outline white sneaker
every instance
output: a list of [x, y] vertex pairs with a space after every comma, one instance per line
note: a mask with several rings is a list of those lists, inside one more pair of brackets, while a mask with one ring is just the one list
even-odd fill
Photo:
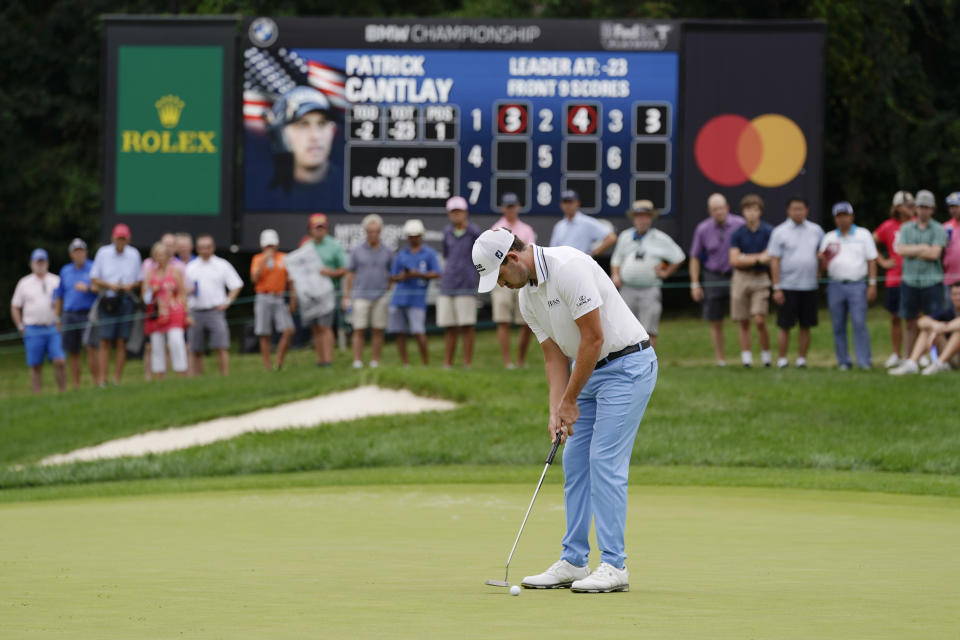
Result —
[[951, 366], [947, 363], [939, 360], [937, 360], [922, 370], [922, 375], [934, 375], [943, 372], [951, 370]]
[[795, 363], [796, 367], [799, 368], [804, 368], [808, 365], [807, 364], [806, 358], [802, 357], [797, 357]]
[[919, 366], [922, 367], [926, 367], [930, 365], [931, 363], [929, 356], [925, 354], [920, 357], [920, 358], [918, 362]]
[[910, 359], [906, 359], [898, 366], [887, 371], [890, 375], [899, 376], [919, 373], [920, 369], [918, 363]]
[[778, 358], [777, 365], [778, 369], [784, 369], [788, 367], [788, 359], [785, 357], [781, 357], [783, 358]]
[[579, 593], [595, 593], [624, 592], [629, 591], [629, 573], [627, 569], [619, 569], [607, 563], [601, 563], [595, 572], [585, 578], [577, 580], [570, 586], [571, 591]]
[[372, 369], [378, 368], [380, 365], [379, 361], [375, 360], [371, 360], [370, 364], [369, 362], [369, 367]]
[[363, 368], [364, 364], [361, 360], [354, 360], [351, 366], [355, 369], [359, 369]]
[[524, 588], [539, 589], [546, 589], [569, 588], [575, 581], [587, 578], [590, 574], [589, 566], [577, 567], [566, 561], [561, 559], [541, 574], [524, 577], [521, 584]]
[[892, 353], [885, 362], [884, 366], [887, 370], [895, 367], [901, 363], [901, 359], [896, 353]]

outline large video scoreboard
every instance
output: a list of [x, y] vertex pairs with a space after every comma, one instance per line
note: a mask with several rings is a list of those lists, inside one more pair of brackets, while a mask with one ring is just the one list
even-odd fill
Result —
[[453, 194], [467, 198], [474, 222], [487, 227], [498, 218], [500, 197], [509, 191], [519, 197], [522, 213], [544, 243], [560, 215], [560, 193], [571, 188], [579, 193], [583, 211], [621, 229], [630, 223], [623, 216], [633, 199], [650, 199], [661, 212], [656, 226], [687, 246], [710, 193], [723, 192], [734, 211], [744, 194], [758, 194], [767, 201], [766, 220], [782, 221], [786, 197], [798, 194], [811, 200], [811, 220], [821, 218], [825, 24], [813, 21], [733, 21], [433, 19], [107, 16], [105, 20], [104, 111], [104, 228], [122, 220], [151, 237], [166, 229], [213, 230], [219, 242], [255, 249], [260, 229], [277, 228], [284, 248], [295, 246], [305, 232], [307, 212], [322, 211], [331, 216], [337, 237], [350, 246], [363, 236], [358, 223], [367, 212], [382, 214], [385, 239], [393, 245], [403, 220], [418, 216], [426, 224], [428, 241], [435, 241], [446, 222], [444, 203]]
[[[504, 192], [518, 195], [524, 215], [558, 217], [561, 191], [577, 190], [585, 213], [620, 217], [633, 199], [648, 198], [668, 216], [673, 209], [679, 66], [676, 26], [668, 23], [648, 27], [564, 21], [457, 23], [401, 20], [377, 25], [368, 20], [286, 19], [260, 18], [247, 23], [244, 59], [244, 202], [247, 213], [314, 211], [415, 215], [443, 214], [446, 199], [462, 194], [477, 213], [495, 213]], [[337, 130], [325, 149], [329, 166], [323, 176], [290, 178], [277, 172], [295, 172], [300, 161], [293, 123], [283, 118], [291, 109], [283, 100], [306, 87], [318, 91], [328, 101]]]

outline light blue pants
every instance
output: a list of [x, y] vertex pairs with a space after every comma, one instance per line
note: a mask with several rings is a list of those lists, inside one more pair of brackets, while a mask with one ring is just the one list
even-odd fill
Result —
[[870, 338], [866, 321], [867, 309], [866, 290], [868, 285], [864, 282], [830, 282], [827, 286], [827, 300], [832, 322], [836, 357], [839, 365], [851, 366], [848, 348], [847, 327], [847, 317], [850, 316], [853, 329], [854, 349], [858, 367], [871, 367], [871, 353]]
[[626, 557], [624, 539], [627, 505], [627, 492], [629, 465], [635, 436], [656, 383], [659, 363], [652, 347], [617, 359], [593, 373], [578, 397], [579, 417], [573, 428], [574, 433], [566, 442], [563, 453], [564, 487], [567, 530], [562, 542], [562, 558], [576, 566], [587, 566], [590, 552], [589, 537], [591, 517], [595, 520], [598, 544], [604, 562], [623, 569]]

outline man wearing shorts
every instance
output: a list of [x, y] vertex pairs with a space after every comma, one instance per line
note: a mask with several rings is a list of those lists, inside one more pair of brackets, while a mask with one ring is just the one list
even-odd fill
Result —
[[888, 254], [886, 258], [882, 255], [878, 255], [878, 264], [886, 270], [884, 282], [885, 290], [883, 305], [890, 315], [890, 335], [892, 351], [884, 366], [888, 369], [895, 367], [901, 362], [903, 335], [903, 322], [899, 315], [901, 276], [902, 277], [902, 257], [894, 249], [901, 225], [912, 220], [915, 214], [915, 200], [910, 192], [901, 190], [894, 194], [890, 211], [890, 217], [875, 230], [873, 236], [878, 248], [884, 248]]
[[917, 319], [921, 312], [928, 316], [934, 316], [940, 311], [943, 301], [942, 284], [944, 276], [941, 259], [947, 240], [946, 232], [938, 222], [932, 219], [935, 209], [935, 199], [933, 193], [927, 190], [919, 190], [916, 196], [916, 218], [901, 227], [895, 249], [903, 258], [900, 310], [900, 316], [905, 322], [905, 340], [908, 350], [912, 351], [918, 328]]
[[462, 336], [463, 346], [463, 361], [465, 369], [471, 366], [474, 346], [477, 309], [475, 291], [478, 279], [471, 255], [473, 244], [482, 232], [480, 228], [468, 220], [467, 202], [463, 197], [455, 196], [447, 201], [446, 208], [450, 222], [444, 230], [442, 254], [445, 262], [440, 283], [440, 294], [436, 300], [437, 325], [445, 329], [444, 369], [450, 369], [453, 364], [458, 336]]
[[659, 321], [662, 313], [661, 290], [662, 282], [676, 271], [685, 259], [685, 254], [670, 236], [651, 226], [659, 213], [650, 200], [636, 200], [626, 214], [634, 225], [620, 233], [611, 260], [611, 279], [629, 309], [645, 328], [650, 336], [651, 345], [656, 346]]
[[48, 256], [46, 250], [37, 248], [32, 251], [30, 259], [31, 273], [18, 281], [11, 302], [11, 315], [19, 333], [23, 337], [32, 390], [36, 395], [42, 390], [42, 367], [45, 359], [49, 359], [54, 367], [57, 385], [60, 393], [66, 390], [66, 377], [65, 360], [53, 297], [60, 281], [59, 277], [48, 272]]
[[[294, 333], [294, 325], [291, 313], [296, 309], [296, 298], [292, 290], [289, 299], [289, 309], [286, 299], [288, 284], [292, 287], [285, 264], [286, 254], [278, 251], [279, 234], [274, 229], [264, 229], [260, 235], [260, 244], [262, 252], [254, 256], [250, 267], [251, 279], [255, 286], [255, 334], [259, 339], [259, 346], [265, 369], [279, 371], [282, 367]], [[271, 339], [275, 331], [281, 333], [277, 349], [277, 363], [275, 367], [271, 364]]]
[[[532, 333], [522, 317], [519, 307], [519, 291], [497, 285], [491, 292], [492, 318], [497, 326], [497, 337], [504, 366], [507, 370], [525, 366], [526, 355]], [[501, 203], [502, 217], [493, 224], [489, 229], [506, 228], [528, 245], [536, 241], [536, 234], [531, 226], [519, 220], [520, 202], [516, 194], [510, 192], [502, 194]], [[510, 331], [511, 323], [520, 325], [516, 365], [512, 362], [510, 350]]]
[[130, 245], [131, 233], [127, 224], [116, 224], [112, 231], [111, 244], [103, 246], [97, 251], [91, 271], [91, 281], [100, 293], [97, 322], [100, 345], [98, 368], [99, 386], [105, 386], [108, 375], [110, 348], [116, 348], [114, 382], [120, 384], [126, 360], [126, 344], [131, 335], [133, 315], [135, 311], [133, 292], [139, 291], [142, 279], [142, 263], [140, 253]]
[[729, 288], [732, 269], [729, 260], [730, 236], [745, 223], [743, 217], [729, 213], [729, 203], [722, 194], [715, 193], [708, 197], [707, 205], [709, 218], [699, 223], [695, 230], [690, 253], [691, 298], [696, 302], [703, 302], [703, 318], [710, 322], [711, 337], [718, 366], [725, 366], [723, 327], [723, 319], [729, 304]]
[[862, 369], [870, 369], [872, 362], [869, 332], [867, 326], [867, 307], [876, 297], [877, 250], [871, 234], [864, 228], [855, 225], [853, 207], [849, 202], [844, 201], [834, 204], [832, 211], [837, 229], [824, 235], [819, 248], [819, 257], [825, 266], [829, 281], [827, 285], [827, 298], [832, 322], [837, 362], [840, 370], [849, 370], [851, 366], [847, 336], [847, 317], [849, 314], [853, 328], [854, 348], [857, 366]]
[[197, 236], [196, 245], [198, 256], [186, 265], [185, 287], [193, 293], [187, 299], [193, 322], [188, 331], [191, 362], [190, 375], [202, 375], [204, 367], [204, 354], [207, 347], [216, 351], [217, 361], [221, 375], [229, 374], [229, 356], [230, 336], [226, 318], [226, 311], [237, 298], [244, 284], [236, 270], [228, 261], [215, 255], [215, 245], [213, 237], [207, 233]]
[[407, 335], [413, 335], [418, 344], [423, 364], [428, 364], [429, 359], [425, 332], [426, 306], [426, 297], [429, 280], [440, 278], [440, 266], [436, 252], [431, 248], [423, 244], [424, 224], [418, 219], [406, 220], [402, 232], [408, 239], [409, 246], [399, 251], [391, 264], [390, 281], [397, 283], [388, 310], [388, 332], [396, 335], [398, 350], [402, 365], [406, 367], [410, 366], [406, 348]]
[[[345, 275], [347, 261], [345, 251], [338, 241], [329, 235], [329, 225], [326, 214], [314, 212], [309, 219], [309, 230], [313, 246], [323, 265], [320, 273], [333, 281], [335, 296], [339, 291], [341, 277]], [[334, 349], [334, 336], [333, 327], [335, 320], [337, 307], [335, 303], [331, 312], [318, 316], [305, 324], [310, 327], [317, 359], [317, 365], [323, 367], [332, 364]]]
[[86, 242], [79, 238], [74, 238], [69, 245], [70, 262], [60, 270], [60, 282], [55, 292], [57, 311], [61, 321], [63, 347], [67, 354], [73, 389], [79, 388], [82, 367], [81, 352], [86, 345], [87, 361], [94, 384], [97, 379], [97, 337], [89, 326], [89, 317], [90, 311], [97, 297], [93, 290], [90, 274], [93, 263], [88, 257]]
[[350, 255], [344, 282], [342, 304], [344, 312], [350, 312], [353, 331], [352, 337], [353, 367], [358, 369], [363, 367], [363, 352], [366, 330], [370, 328], [372, 356], [369, 367], [374, 368], [379, 366], [388, 317], [390, 268], [393, 260], [393, 252], [381, 243], [382, 218], [376, 214], [370, 214], [363, 219], [362, 224], [367, 240], [354, 248]]
[[778, 368], [786, 368], [788, 364], [787, 354], [791, 329], [799, 323], [797, 367], [804, 369], [810, 344], [810, 328], [817, 325], [817, 299], [819, 260], [818, 251], [824, 232], [820, 226], [808, 220], [809, 208], [806, 199], [796, 196], [789, 199], [787, 205], [787, 219], [773, 230], [767, 252], [771, 257], [770, 267], [774, 302], [779, 305], [777, 316], [778, 331]]
[[765, 319], [769, 311], [769, 303], [771, 282], [769, 272], [770, 257], [766, 250], [773, 230], [773, 226], [761, 221], [764, 205], [762, 198], [758, 195], [750, 194], [741, 199], [740, 208], [746, 224], [735, 231], [730, 240], [729, 259], [733, 269], [731, 284], [731, 318], [740, 325], [738, 334], [741, 350], [741, 362], [744, 367], [752, 367], [752, 358], [750, 328], [751, 318], [757, 328], [758, 340], [761, 350], [761, 362], [764, 367], [770, 367], [772, 362], [769, 336]]

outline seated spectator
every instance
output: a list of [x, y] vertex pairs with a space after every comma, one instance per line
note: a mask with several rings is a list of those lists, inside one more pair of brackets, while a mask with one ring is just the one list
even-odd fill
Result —
[[31, 254], [30, 261], [31, 273], [18, 281], [11, 302], [11, 316], [18, 331], [23, 337], [32, 390], [37, 395], [42, 389], [42, 367], [45, 359], [49, 359], [54, 367], [56, 380], [59, 391], [63, 392], [66, 388], [65, 360], [53, 297], [60, 281], [59, 277], [48, 272], [48, 256], [46, 250], [37, 248]]
[[761, 221], [764, 203], [759, 195], [749, 194], [740, 201], [741, 214], [745, 220], [745, 224], [734, 231], [730, 238], [729, 260], [733, 270], [731, 281], [731, 318], [740, 325], [738, 334], [741, 350], [741, 361], [744, 367], [752, 366], [750, 327], [751, 318], [756, 326], [761, 353], [761, 362], [764, 367], [770, 367], [772, 362], [769, 336], [765, 319], [769, 311], [770, 288], [771, 284], [769, 272], [770, 256], [766, 250], [773, 231], [772, 225]]
[[366, 235], [366, 241], [351, 251], [344, 281], [342, 307], [345, 312], [351, 311], [353, 332], [352, 336], [353, 368], [362, 368], [365, 334], [368, 327], [371, 331], [372, 355], [369, 367], [374, 368], [379, 366], [388, 318], [390, 271], [394, 256], [392, 251], [381, 243], [382, 218], [374, 213], [363, 218], [362, 225]]
[[388, 314], [388, 332], [396, 335], [399, 354], [403, 366], [408, 367], [409, 363], [406, 347], [406, 335], [412, 335], [418, 343], [423, 364], [428, 364], [429, 358], [425, 332], [426, 306], [426, 296], [429, 280], [440, 278], [440, 266], [436, 252], [431, 248], [423, 244], [424, 226], [419, 219], [406, 220], [402, 232], [408, 239], [409, 247], [400, 250], [394, 259], [391, 269], [390, 281], [397, 283], [390, 304]]
[[82, 367], [81, 356], [86, 336], [87, 363], [95, 385], [97, 380], [97, 339], [95, 333], [89, 329], [89, 314], [97, 297], [90, 278], [93, 262], [88, 258], [87, 245], [81, 238], [74, 238], [69, 245], [70, 262], [60, 270], [60, 283], [55, 292], [57, 312], [61, 319], [63, 346], [68, 355], [70, 373], [74, 390], [79, 388]]
[[187, 324], [187, 298], [182, 268], [174, 265], [170, 248], [162, 242], [157, 242], [152, 246], [151, 255], [154, 266], [144, 277], [142, 288], [142, 297], [147, 306], [147, 313], [144, 326], [144, 333], [149, 336], [151, 347], [150, 367], [155, 378], [162, 379], [165, 375], [167, 367], [167, 353], [169, 348], [169, 358], [173, 369], [180, 377], [187, 374], [188, 366], [185, 336], [185, 328]]
[[892, 375], [904, 375], [915, 374], [920, 371], [920, 358], [936, 346], [938, 358], [922, 370], [923, 375], [933, 375], [955, 368], [960, 368], [960, 282], [954, 282], [950, 288], [950, 305], [935, 315], [921, 317], [918, 321], [918, 336], [909, 358], [897, 367], [888, 371]]
[[611, 260], [611, 278], [627, 305], [650, 335], [651, 344], [656, 345], [659, 322], [662, 313], [661, 292], [662, 281], [672, 275], [684, 261], [685, 254], [669, 235], [651, 226], [660, 213], [650, 200], [636, 200], [626, 214], [634, 225], [620, 233]]
[[853, 326], [854, 348], [857, 364], [862, 369], [869, 369], [872, 364], [870, 337], [867, 325], [867, 305], [876, 298], [877, 250], [873, 239], [868, 230], [853, 223], [854, 213], [852, 205], [847, 201], [835, 203], [832, 210], [836, 226], [835, 230], [825, 234], [819, 247], [818, 255], [824, 266], [829, 279], [827, 286], [827, 299], [832, 322], [837, 362], [840, 370], [848, 370], [851, 366], [847, 336], [847, 316], [849, 315]]
[[[296, 298], [291, 290], [289, 305], [285, 299], [288, 285], [292, 288], [285, 264], [285, 253], [278, 251], [279, 234], [274, 229], [264, 229], [260, 235], [260, 244], [262, 251], [253, 257], [250, 268], [251, 279], [255, 286], [255, 333], [259, 339], [260, 350], [265, 369], [279, 371], [282, 367], [295, 330], [292, 315], [296, 308]], [[282, 334], [277, 349], [277, 363], [274, 368], [271, 363], [271, 340], [274, 330]]]
[[193, 375], [202, 375], [204, 368], [204, 353], [207, 345], [216, 352], [218, 366], [221, 375], [229, 374], [229, 357], [230, 335], [225, 312], [238, 297], [244, 283], [235, 268], [226, 260], [215, 255], [215, 244], [212, 235], [202, 234], [197, 237], [198, 257], [187, 264], [186, 269], [187, 289], [193, 292], [188, 299], [188, 306], [194, 321], [187, 332], [192, 361], [190, 369]]

